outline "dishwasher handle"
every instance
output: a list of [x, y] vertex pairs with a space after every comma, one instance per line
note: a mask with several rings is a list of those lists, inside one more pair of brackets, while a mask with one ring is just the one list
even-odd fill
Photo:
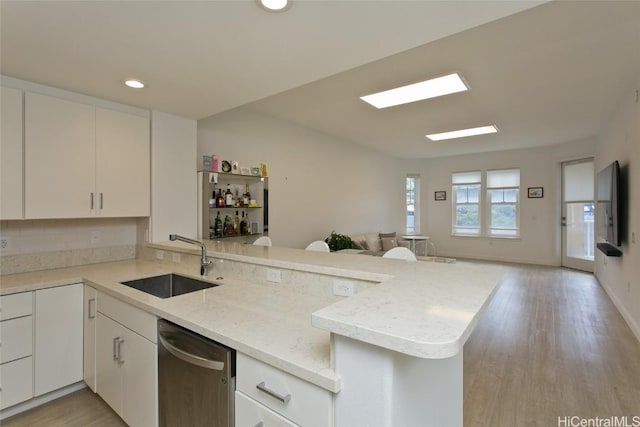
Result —
[[162, 336], [162, 333], [158, 333], [158, 337], [161, 343], [167, 350], [170, 353], [174, 356], [188, 363], [201, 367], [213, 370], [220, 371], [224, 370], [225, 363], [221, 361], [212, 360], [197, 356], [183, 350], [177, 347], [172, 344]]

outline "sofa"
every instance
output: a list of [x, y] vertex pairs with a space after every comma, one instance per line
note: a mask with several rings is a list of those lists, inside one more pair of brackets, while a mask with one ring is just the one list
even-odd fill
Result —
[[352, 240], [356, 248], [363, 251], [363, 254], [382, 256], [387, 251], [398, 246], [410, 248], [409, 241], [401, 240], [398, 239], [395, 232], [386, 233], [372, 232], [364, 233], [351, 235], [349, 236]]

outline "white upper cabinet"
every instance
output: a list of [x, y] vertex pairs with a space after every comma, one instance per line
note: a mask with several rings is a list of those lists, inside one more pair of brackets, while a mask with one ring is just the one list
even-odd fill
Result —
[[31, 219], [46, 218], [66, 218], [148, 216], [150, 208], [150, 160], [149, 119], [140, 116], [99, 108], [89, 105], [33, 93], [25, 93], [25, 218]]
[[95, 203], [95, 176], [94, 172], [95, 152], [95, 110], [92, 106], [32, 93], [25, 93], [25, 217], [33, 219], [42, 218], [79, 218], [93, 216], [92, 207]]
[[0, 143], [0, 186], [0, 219], [18, 219], [23, 218], [23, 108], [22, 91], [12, 88], [0, 87], [1, 104]]
[[149, 216], [150, 210], [150, 135], [149, 120], [142, 117], [110, 110], [96, 108], [96, 190], [98, 207], [97, 211], [98, 215], [111, 217], [134, 216]]

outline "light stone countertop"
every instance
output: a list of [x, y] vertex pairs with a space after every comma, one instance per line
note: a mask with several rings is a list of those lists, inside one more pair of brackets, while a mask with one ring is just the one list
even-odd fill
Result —
[[[0, 295], [84, 281], [100, 290], [162, 318], [169, 320], [333, 392], [341, 390], [340, 377], [331, 368], [330, 332], [421, 358], [447, 358], [459, 353], [496, 289], [503, 271], [495, 266], [460, 263], [409, 262], [362, 255], [312, 252], [296, 249], [257, 246], [207, 240], [207, 252], [210, 257], [244, 262], [276, 268], [296, 270], [381, 283], [350, 297], [342, 299], [287, 292], [276, 287], [249, 283], [235, 278], [225, 277], [220, 286], [167, 299], [161, 299], [122, 285], [120, 281], [174, 272], [195, 276], [194, 272], [163, 264], [131, 260], [3, 276], [0, 282]], [[149, 245], [153, 248], [199, 254], [199, 248], [176, 242]], [[208, 279], [216, 278], [215, 266]]]

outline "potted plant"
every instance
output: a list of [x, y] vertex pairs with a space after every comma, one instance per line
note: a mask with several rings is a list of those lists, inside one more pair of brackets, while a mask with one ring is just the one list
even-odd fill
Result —
[[331, 251], [335, 252], [344, 249], [351, 249], [355, 248], [352, 240], [349, 236], [337, 233], [334, 231], [332, 231], [331, 235], [327, 238], [325, 240], [329, 247]]

